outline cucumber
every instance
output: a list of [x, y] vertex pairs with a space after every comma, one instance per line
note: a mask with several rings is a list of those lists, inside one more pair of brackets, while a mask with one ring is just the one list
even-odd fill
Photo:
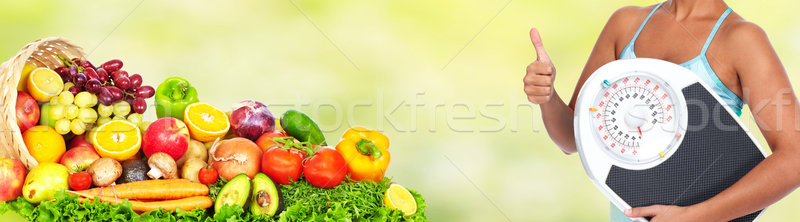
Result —
[[284, 112], [280, 120], [280, 124], [285, 132], [302, 142], [308, 142], [326, 147], [327, 144], [320, 128], [309, 116], [302, 112], [297, 110], [291, 109]]

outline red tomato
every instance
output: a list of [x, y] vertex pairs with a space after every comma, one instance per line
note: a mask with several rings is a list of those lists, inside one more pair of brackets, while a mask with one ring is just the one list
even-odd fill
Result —
[[214, 184], [217, 180], [219, 176], [218, 173], [215, 168], [208, 166], [209, 167], [201, 168], [201, 169], [198, 173], [198, 179], [200, 183], [208, 185], [210, 184]]
[[337, 186], [343, 181], [348, 170], [345, 159], [341, 155], [341, 154], [334, 149], [329, 147], [319, 147], [313, 156], [305, 162], [303, 170], [306, 180], [308, 180], [310, 184], [320, 188], [331, 188]]
[[262, 165], [262, 172], [279, 184], [287, 185], [292, 183], [290, 182], [299, 180], [299, 178], [303, 170], [302, 162], [305, 157], [300, 151], [284, 149], [276, 147], [273, 147], [264, 152], [261, 163]]
[[68, 178], [68, 183], [71, 189], [76, 191], [85, 190], [91, 187], [92, 181], [91, 175], [87, 172], [78, 172], [80, 173], [75, 173], [71, 174]]
[[263, 152], [265, 152], [270, 148], [277, 144], [276, 143], [273, 139], [273, 138], [284, 137], [288, 137], [290, 136], [286, 133], [282, 131], [278, 130], [273, 130], [275, 131], [268, 132], [261, 135], [256, 141], [256, 143], [262, 151]]

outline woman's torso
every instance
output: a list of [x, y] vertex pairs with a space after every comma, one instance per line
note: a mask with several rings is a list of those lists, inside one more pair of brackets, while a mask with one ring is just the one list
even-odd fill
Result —
[[[688, 19], [678, 23], [674, 15], [665, 10], [655, 10], [666, 6], [662, 4], [640, 8], [638, 15], [627, 17], [633, 20], [638, 20], [638, 22], [631, 21], [626, 23], [624, 29], [630, 29], [630, 33], [620, 34], [615, 45], [615, 58], [622, 59], [641, 57], [656, 58], [672, 62], [683, 66], [691, 70], [696, 74], [720, 96], [734, 112], [740, 115], [743, 104], [741, 99], [742, 91], [737, 74], [729, 62], [725, 48], [727, 26], [733, 23], [744, 21], [740, 17], [726, 8], [710, 14], [717, 14], [716, 17], [703, 17], [695, 19]], [[631, 221], [611, 203], [609, 214], [611, 221]], [[634, 26], [626, 27], [631, 24], [638, 24]]]
[[667, 4], [639, 8], [635, 13], [625, 18], [632, 20], [621, 25], [620, 30], [630, 30], [619, 34], [615, 46], [616, 57], [621, 59], [638, 57], [657, 58], [679, 64], [693, 71], [723, 99], [733, 111], [740, 115], [743, 104], [741, 98], [742, 92], [737, 73], [728, 59], [731, 55], [725, 51], [725, 44], [729, 37], [727, 31], [730, 25], [743, 21], [739, 16], [732, 12], [727, 12], [727, 6], [709, 11], [707, 15], [695, 16], [690, 16], [684, 19], [678, 19], [676, 15], [667, 9]]

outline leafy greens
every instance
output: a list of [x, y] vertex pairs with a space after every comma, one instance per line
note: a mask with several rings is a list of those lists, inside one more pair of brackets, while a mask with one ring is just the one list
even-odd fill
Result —
[[[30, 221], [189, 221], [276, 221], [280, 222], [301, 221], [355, 221], [359, 222], [376, 221], [426, 221], [425, 212], [426, 204], [422, 196], [413, 190], [409, 190], [415, 198], [418, 208], [415, 214], [404, 218], [402, 211], [389, 209], [383, 205], [383, 196], [390, 184], [390, 179], [386, 178], [379, 182], [347, 182], [333, 188], [325, 189], [314, 187], [304, 180], [298, 181], [290, 185], [281, 185], [280, 188], [284, 198], [285, 210], [278, 215], [271, 218], [259, 215], [253, 215], [238, 206], [225, 206], [218, 212], [214, 213], [213, 208], [188, 211], [178, 210], [174, 212], [157, 210], [137, 215], [131, 208], [131, 204], [125, 200], [122, 204], [113, 204], [96, 201], [86, 201], [82, 203], [78, 196], [73, 196], [64, 192], [57, 192], [54, 201], [45, 201], [38, 205], [31, 204], [20, 197], [15, 200], [6, 202], [0, 202], [0, 214], [10, 211], [15, 212]], [[210, 197], [215, 198], [224, 181], [210, 185]]]

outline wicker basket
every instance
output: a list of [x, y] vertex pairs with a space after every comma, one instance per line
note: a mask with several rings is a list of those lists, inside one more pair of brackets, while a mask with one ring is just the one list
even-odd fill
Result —
[[85, 59], [86, 55], [81, 48], [71, 41], [67, 39], [59, 37], [50, 37], [35, 41], [26, 45], [14, 57], [0, 65], [0, 127], [4, 127], [0, 132], [0, 157], [13, 158], [18, 159], [29, 169], [39, 164], [29, 153], [23, 141], [21, 132], [16, 122], [16, 113], [15, 108], [17, 96], [16, 90], [21, 74], [23, 68], [26, 63], [39, 67], [47, 67], [53, 69], [63, 64], [56, 55], [60, 55], [69, 58], [78, 58]]

